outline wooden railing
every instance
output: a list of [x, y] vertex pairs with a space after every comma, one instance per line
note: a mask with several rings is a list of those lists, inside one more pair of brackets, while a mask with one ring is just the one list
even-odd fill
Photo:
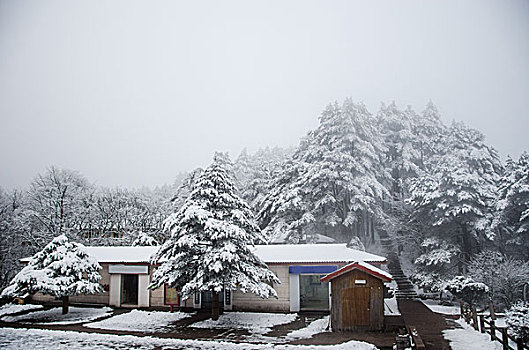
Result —
[[[461, 317], [476, 330], [490, 335], [491, 341], [497, 341], [501, 343], [503, 347], [503, 350], [527, 350], [529, 347], [520, 340], [516, 340], [513, 336], [509, 335], [508, 331], [508, 327], [500, 327], [495, 324], [497, 315], [494, 311], [492, 303], [490, 304], [482, 310], [477, 310], [475, 306], [464, 303], [461, 300]], [[489, 315], [484, 314], [485, 310], [489, 310]]]

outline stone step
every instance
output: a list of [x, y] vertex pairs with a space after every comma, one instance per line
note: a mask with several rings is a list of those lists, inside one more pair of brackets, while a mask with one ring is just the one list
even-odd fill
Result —
[[396, 298], [401, 299], [412, 299], [417, 297], [417, 293], [414, 289], [413, 283], [409, 280], [408, 276], [403, 272], [400, 262], [399, 257], [396, 251], [397, 247], [395, 243], [391, 237], [387, 236], [383, 236], [380, 240], [381, 244], [384, 248], [386, 252], [387, 263], [388, 269], [393, 278], [397, 284], [396, 290], [394, 291]]
[[403, 291], [397, 290], [395, 293], [395, 295], [400, 296], [408, 295], [412, 295], [417, 296], [417, 293], [416, 292], [412, 290], [408, 291]]

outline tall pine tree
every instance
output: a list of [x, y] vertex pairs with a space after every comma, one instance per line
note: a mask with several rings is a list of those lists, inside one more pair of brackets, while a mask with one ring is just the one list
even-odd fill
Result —
[[211, 292], [213, 297], [212, 318], [218, 320], [219, 306], [219, 294], [223, 289], [234, 290], [238, 288], [243, 292], [250, 292], [265, 298], [278, 295], [268, 283], [281, 283], [262, 260], [254, 254], [251, 245], [264, 241], [248, 205], [237, 196], [232, 177], [226, 169], [226, 157], [222, 154], [216, 154], [213, 163], [203, 171], [181, 209], [166, 219], [165, 229], [171, 233], [170, 239], [162, 245], [153, 258], [154, 262], [160, 262], [161, 266], [154, 272], [150, 289], [159, 288], [165, 284], [179, 289], [184, 299], [201, 292]]
[[496, 203], [496, 212], [492, 227], [499, 235], [498, 239], [501, 249], [506, 246], [513, 248], [513, 252], [523, 257], [529, 256], [529, 154], [524, 152], [516, 162], [509, 158], [506, 163], [504, 175], [500, 178], [498, 188], [498, 197]]
[[435, 159], [431, 171], [413, 182], [411, 189], [410, 203], [415, 207], [414, 218], [428, 221], [434, 228], [432, 233], [436, 233], [443, 240], [454, 244], [460, 248], [461, 256], [461, 263], [467, 262], [476, 249], [482, 246], [485, 240], [489, 240], [495, 238], [487, 234], [486, 226], [492, 207], [494, 197], [495, 185], [501, 171], [502, 166], [495, 150], [485, 144], [483, 135], [476, 130], [467, 127], [460, 123], [455, 123], [450, 127], [444, 148], [444, 152]]
[[265, 202], [260, 215], [262, 222], [267, 223], [266, 231], [277, 235], [287, 232], [287, 240], [294, 242], [309, 241], [317, 233], [326, 233], [342, 241], [348, 241], [357, 237], [367, 242], [373, 237], [375, 220], [381, 212], [381, 199], [387, 192], [385, 184], [388, 180], [388, 175], [381, 162], [385, 149], [382, 139], [376, 127], [374, 119], [363, 104], [347, 99], [341, 104], [335, 103], [328, 106], [320, 116], [320, 125], [303, 139], [299, 148], [288, 163], [285, 174], [277, 180], [276, 190], [271, 191]]

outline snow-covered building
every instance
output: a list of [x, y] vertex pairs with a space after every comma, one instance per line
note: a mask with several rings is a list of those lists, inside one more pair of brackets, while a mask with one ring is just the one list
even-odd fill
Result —
[[[329, 283], [320, 281], [322, 277], [339, 269], [352, 262], [362, 262], [374, 265], [386, 264], [386, 258], [362, 251], [349, 248], [344, 244], [299, 244], [295, 245], [258, 245], [254, 247], [256, 255], [262, 259], [280, 280], [281, 284], [273, 285], [279, 298], [262, 299], [254, 294], [237, 291], [225, 291], [222, 295], [224, 310], [255, 310], [285, 312], [294, 312], [306, 310], [330, 310], [330, 292]], [[167, 307], [171, 305], [197, 309], [211, 307], [211, 295], [207, 293], [198, 294], [186, 300], [179, 300], [175, 289], [164, 287], [152, 291], [147, 288], [151, 280], [155, 266], [150, 263], [150, 258], [158, 248], [154, 246], [140, 247], [86, 247], [87, 251], [96, 259], [102, 267], [101, 273], [104, 292], [99, 294], [74, 296], [70, 302], [103, 304], [120, 307]], [[49, 301], [52, 297], [36, 294], [32, 299], [43, 302]]]

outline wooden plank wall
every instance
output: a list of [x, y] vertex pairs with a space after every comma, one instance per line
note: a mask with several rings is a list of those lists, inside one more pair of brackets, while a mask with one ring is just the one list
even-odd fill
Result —
[[[331, 323], [333, 330], [338, 331], [361, 330], [382, 330], [384, 323], [383, 288], [383, 282], [379, 279], [359, 270], [353, 270], [343, 275], [339, 276], [331, 281], [331, 296], [332, 300], [331, 313]], [[355, 284], [355, 280], [365, 280], [367, 284]]]

